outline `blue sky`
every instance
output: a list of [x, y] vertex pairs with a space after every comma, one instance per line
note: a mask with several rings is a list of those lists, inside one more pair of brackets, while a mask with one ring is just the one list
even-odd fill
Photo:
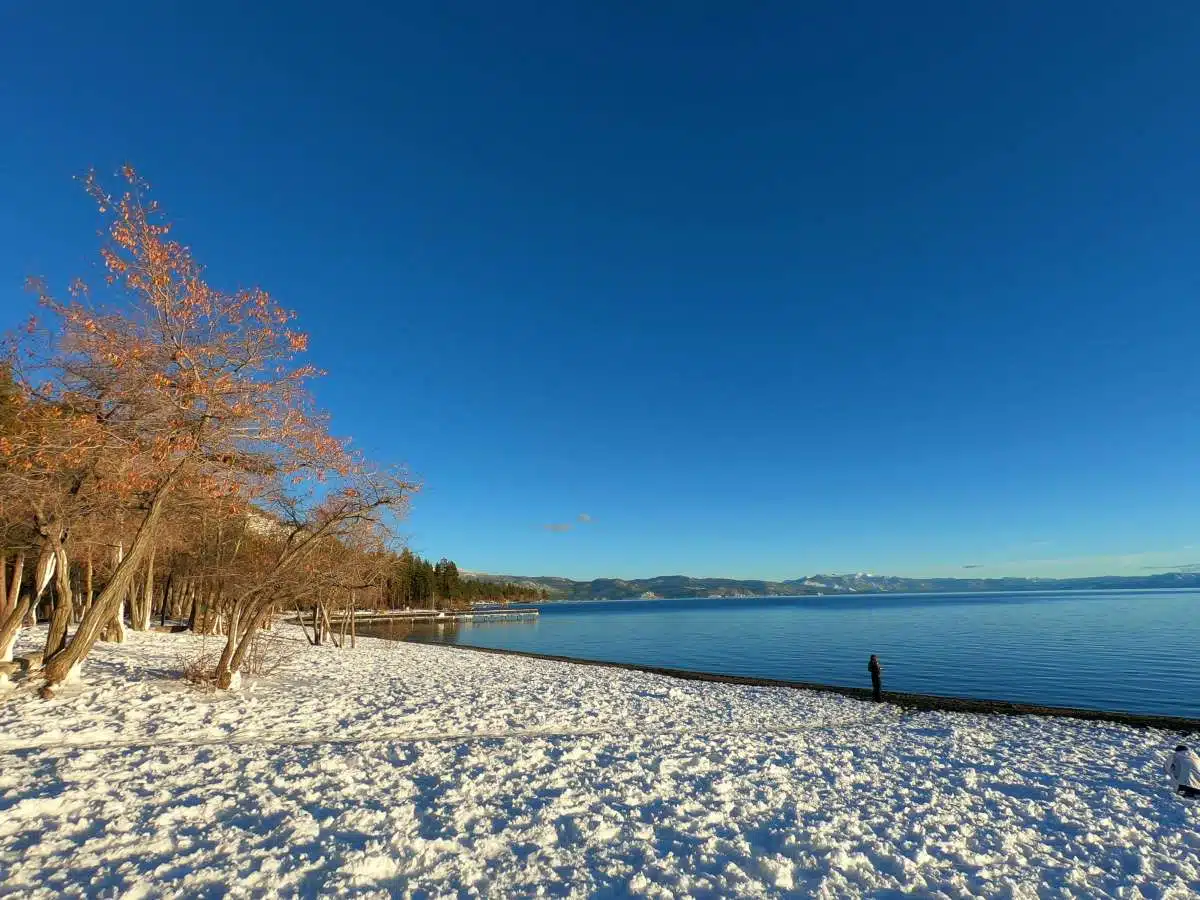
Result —
[[405, 462], [427, 483], [407, 524], [413, 549], [478, 570], [590, 577], [675, 573], [780, 578], [821, 571], [1059, 575], [1143, 571], [1200, 561], [1200, 417], [1198, 205], [1200, 201], [1200, 4], [1154, 2], [500, 3], [250, 3], [17, 3], [0, 6], [0, 173], [0, 303], [13, 322], [31, 306], [20, 285], [31, 272], [61, 283], [91, 266], [97, 220], [71, 175], [131, 161], [145, 174], [218, 285], [261, 284], [298, 311], [328, 376], [318, 389], [339, 430], [378, 459]]

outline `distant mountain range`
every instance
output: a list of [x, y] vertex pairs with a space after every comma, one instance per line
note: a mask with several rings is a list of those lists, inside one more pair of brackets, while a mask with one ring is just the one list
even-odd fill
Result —
[[782, 581], [700, 578], [678, 575], [629, 580], [604, 578], [587, 581], [545, 576], [516, 576], [461, 572], [462, 577], [545, 589], [552, 600], [591, 601], [632, 599], [788, 596], [825, 594], [832, 595], [891, 592], [911, 593], [1052, 590], [1200, 588], [1200, 572], [1177, 572], [1136, 576], [1104, 576], [1062, 579], [1042, 578], [908, 578], [861, 573], [849, 575], [817, 575]]

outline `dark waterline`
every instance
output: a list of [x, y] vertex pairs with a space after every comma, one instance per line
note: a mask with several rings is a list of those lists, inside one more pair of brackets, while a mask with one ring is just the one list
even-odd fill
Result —
[[1195, 620], [1200, 592], [1194, 591], [1079, 592], [846, 596], [601, 602], [541, 605], [541, 615], [533, 621], [463, 622], [411, 629], [406, 625], [375, 625], [372, 632], [380, 636], [748, 676], [869, 687], [866, 663], [870, 653], [881, 655], [886, 689], [1028, 703], [1200, 718], [1200, 677], [1195, 658], [1200, 629]]

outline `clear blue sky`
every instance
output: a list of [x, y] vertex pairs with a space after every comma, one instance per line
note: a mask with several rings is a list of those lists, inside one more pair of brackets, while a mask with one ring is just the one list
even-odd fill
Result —
[[150, 181], [217, 284], [260, 283], [299, 312], [328, 375], [318, 393], [341, 431], [376, 458], [405, 462], [427, 482], [408, 523], [413, 548], [479, 570], [590, 577], [677, 573], [780, 578], [821, 571], [957, 574], [1130, 573], [1200, 560], [1200, 115], [1200, 3], [1150, 2], [525, 3], [280, 3], [8, 2], [0, 6], [0, 303], [13, 322], [30, 306], [20, 284], [32, 272], [62, 283], [91, 264], [97, 220], [71, 175], [132, 161]]

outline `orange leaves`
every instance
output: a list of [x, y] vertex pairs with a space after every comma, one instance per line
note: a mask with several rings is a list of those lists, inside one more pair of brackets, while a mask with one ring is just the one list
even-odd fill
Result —
[[130, 250], [137, 249], [137, 244], [138, 236], [133, 224], [127, 221], [118, 220], [110, 228], [110, 236], [117, 246]]
[[125, 273], [129, 268], [128, 263], [109, 248], [105, 247], [99, 250], [108, 270], [113, 273], [118, 274]]
[[353, 517], [399, 501], [370, 487], [363, 458], [329, 433], [328, 418], [316, 408], [306, 386], [321, 370], [296, 358], [308, 350], [309, 336], [292, 325], [296, 315], [263, 289], [223, 290], [209, 283], [187, 245], [169, 238], [170, 226], [131, 166], [121, 168], [125, 191], [117, 199], [105, 192], [92, 172], [83, 182], [105, 221], [100, 257], [108, 287], [93, 297], [82, 282], [72, 283], [70, 299], [56, 300], [39, 280], [29, 283], [53, 319], [38, 366], [50, 382], [37, 392], [39, 416], [23, 416], [24, 430], [0, 446], [0, 496], [4, 492], [3, 471], [15, 458], [28, 474], [22, 482], [65, 494], [73, 483], [82, 503], [134, 517], [159, 490], [177, 490], [191, 502], [204, 498], [244, 510], [253, 502], [274, 502], [308, 510], [314, 495], [334, 501], [321, 515]]

